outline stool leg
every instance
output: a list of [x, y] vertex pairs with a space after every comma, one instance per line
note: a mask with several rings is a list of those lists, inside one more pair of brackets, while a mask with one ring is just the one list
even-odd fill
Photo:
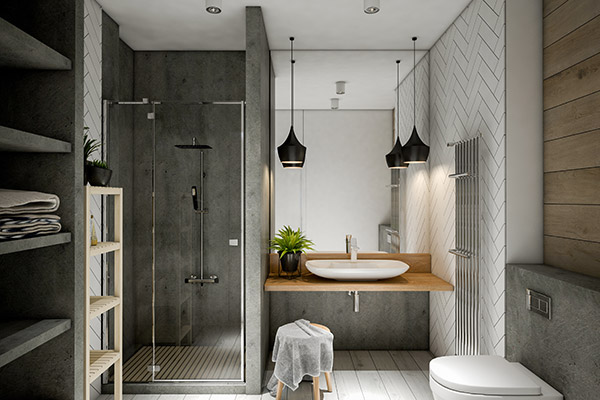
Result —
[[313, 377], [313, 400], [320, 400], [319, 380], [319, 379], [318, 375], [317, 377]]
[[276, 397], [276, 400], [281, 400], [283, 388], [284, 384], [282, 383], [284, 382], [278, 381]]
[[327, 385], [327, 390], [328, 392], [332, 392], [331, 379], [330, 373], [329, 372], [325, 372], [325, 376]]

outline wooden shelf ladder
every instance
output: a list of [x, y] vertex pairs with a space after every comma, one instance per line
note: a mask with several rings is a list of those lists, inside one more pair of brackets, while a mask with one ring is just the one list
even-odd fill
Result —
[[[99, 187], [85, 186], [85, 244], [85, 282], [86, 292], [84, 349], [85, 349], [84, 389], [85, 393], [85, 400], [90, 400], [90, 384], [98, 378], [112, 366], [114, 366], [114, 400], [122, 400], [122, 382], [123, 364], [122, 346], [123, 342], [122, 335], [122, 254], [123, 220], [122, 207], [123, 203], [122, 194], [122, 188]], [[90, 222], [91, 218], [90, 203], [93, 195], [108, 195], [114, 198], [114, 237], [112, 242], [98, 242], [96, 246], [91, 246], [91, 231]], [[112, 296], [90, 296], [90, 269], [92, 256], [114, 252], [114, 292]], [[114, 330], [113, 334], [114, 348], [110, 350], [90, 350], [90, 324], [91, 320], [114, 309]]]

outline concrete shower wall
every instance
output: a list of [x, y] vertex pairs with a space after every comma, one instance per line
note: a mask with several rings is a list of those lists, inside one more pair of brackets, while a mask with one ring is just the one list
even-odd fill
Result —
[[[156, 215], [157, 219], [156, 258], [156, 308], [157, 342], [168, 344], [179, 344], [180, 317], [193, 316], [195, 338], [202, 339], [203, 327], [222, 327], [240, 322], [240, 247], [228, 247], [227, 238], [240, 238], [240, 143], [240, 108], [235, 106], [188, 106], [163, 104], [156, 106]], [[134, 99], [146, 98], [163, 101], [241, 101], [245, 95], [245, 57], [243, 52], [135, 52], [134, 65]], [[152, 325], [151, 215], [152, 125], [146, 116], [152, 106], [142, 106], [135, 109], [134, 162], [134, 229], [138, 232], [134, 257], [137, 311], [136, 342], [140, 344], [150, 344]], [[199, 217], [192, 212], [191, 185], [200, 186], [198, 150], [177, 150], [174, 144], [192, 144], [192, 137], [213, 147], [205, 153], [206, 186], [205, 203], [210, 212], [205, 217], [205, 273], [219, 275], [220, 281], [217, 285], [191, 286], [183, 283], [184, 278], [193, 272], [198, 274], [199, 242]], [[225, 207], [229, 199], [238, 204]], [[187, 300], [188, 309], [179, 308]]]
[[245, 264], [246, 334], [246, 393], [258, 395], [261, 391], [263, 373], [265, 368], [268, 351], [269, 309], [269, 295], [264, 290], [263, 286], [269, 271], [268, 247], [272, 222], [271, 217], [271, 178], [270, 166], [271, 156], [270, 147], [273, 140], [273, 132], [271, 125], [275, 99], [272, 88], [274, 76], [261, 7], [246, 7], [246, 133], [245, 174], [245, 207], [246, 211], [245, 232]]

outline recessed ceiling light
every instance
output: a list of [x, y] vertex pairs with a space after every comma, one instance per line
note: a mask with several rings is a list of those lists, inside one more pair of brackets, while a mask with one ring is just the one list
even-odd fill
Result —
[[222, 7], [222, 0], [206, 0], [206, 11], [211, 14], [218, 14], [222, 12], [221, 5]]
[[364, 0], [364, 12], [368, 14], [374, 14], [379, 12], [380, 10], [380, 0]]

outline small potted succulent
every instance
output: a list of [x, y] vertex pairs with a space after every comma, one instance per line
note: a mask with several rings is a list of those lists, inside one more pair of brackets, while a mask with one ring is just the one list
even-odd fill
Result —
[[313, 250], [314, 243], [311, 240], [307, 239], [300, 229], [294, 230], [289, 226], [283, 226], [274, 237], [269, 248], [276, 251], [279, 254], [281, 269], [289, 279], [298, 271], [299, 262], [301, 254], [309, 250]]

